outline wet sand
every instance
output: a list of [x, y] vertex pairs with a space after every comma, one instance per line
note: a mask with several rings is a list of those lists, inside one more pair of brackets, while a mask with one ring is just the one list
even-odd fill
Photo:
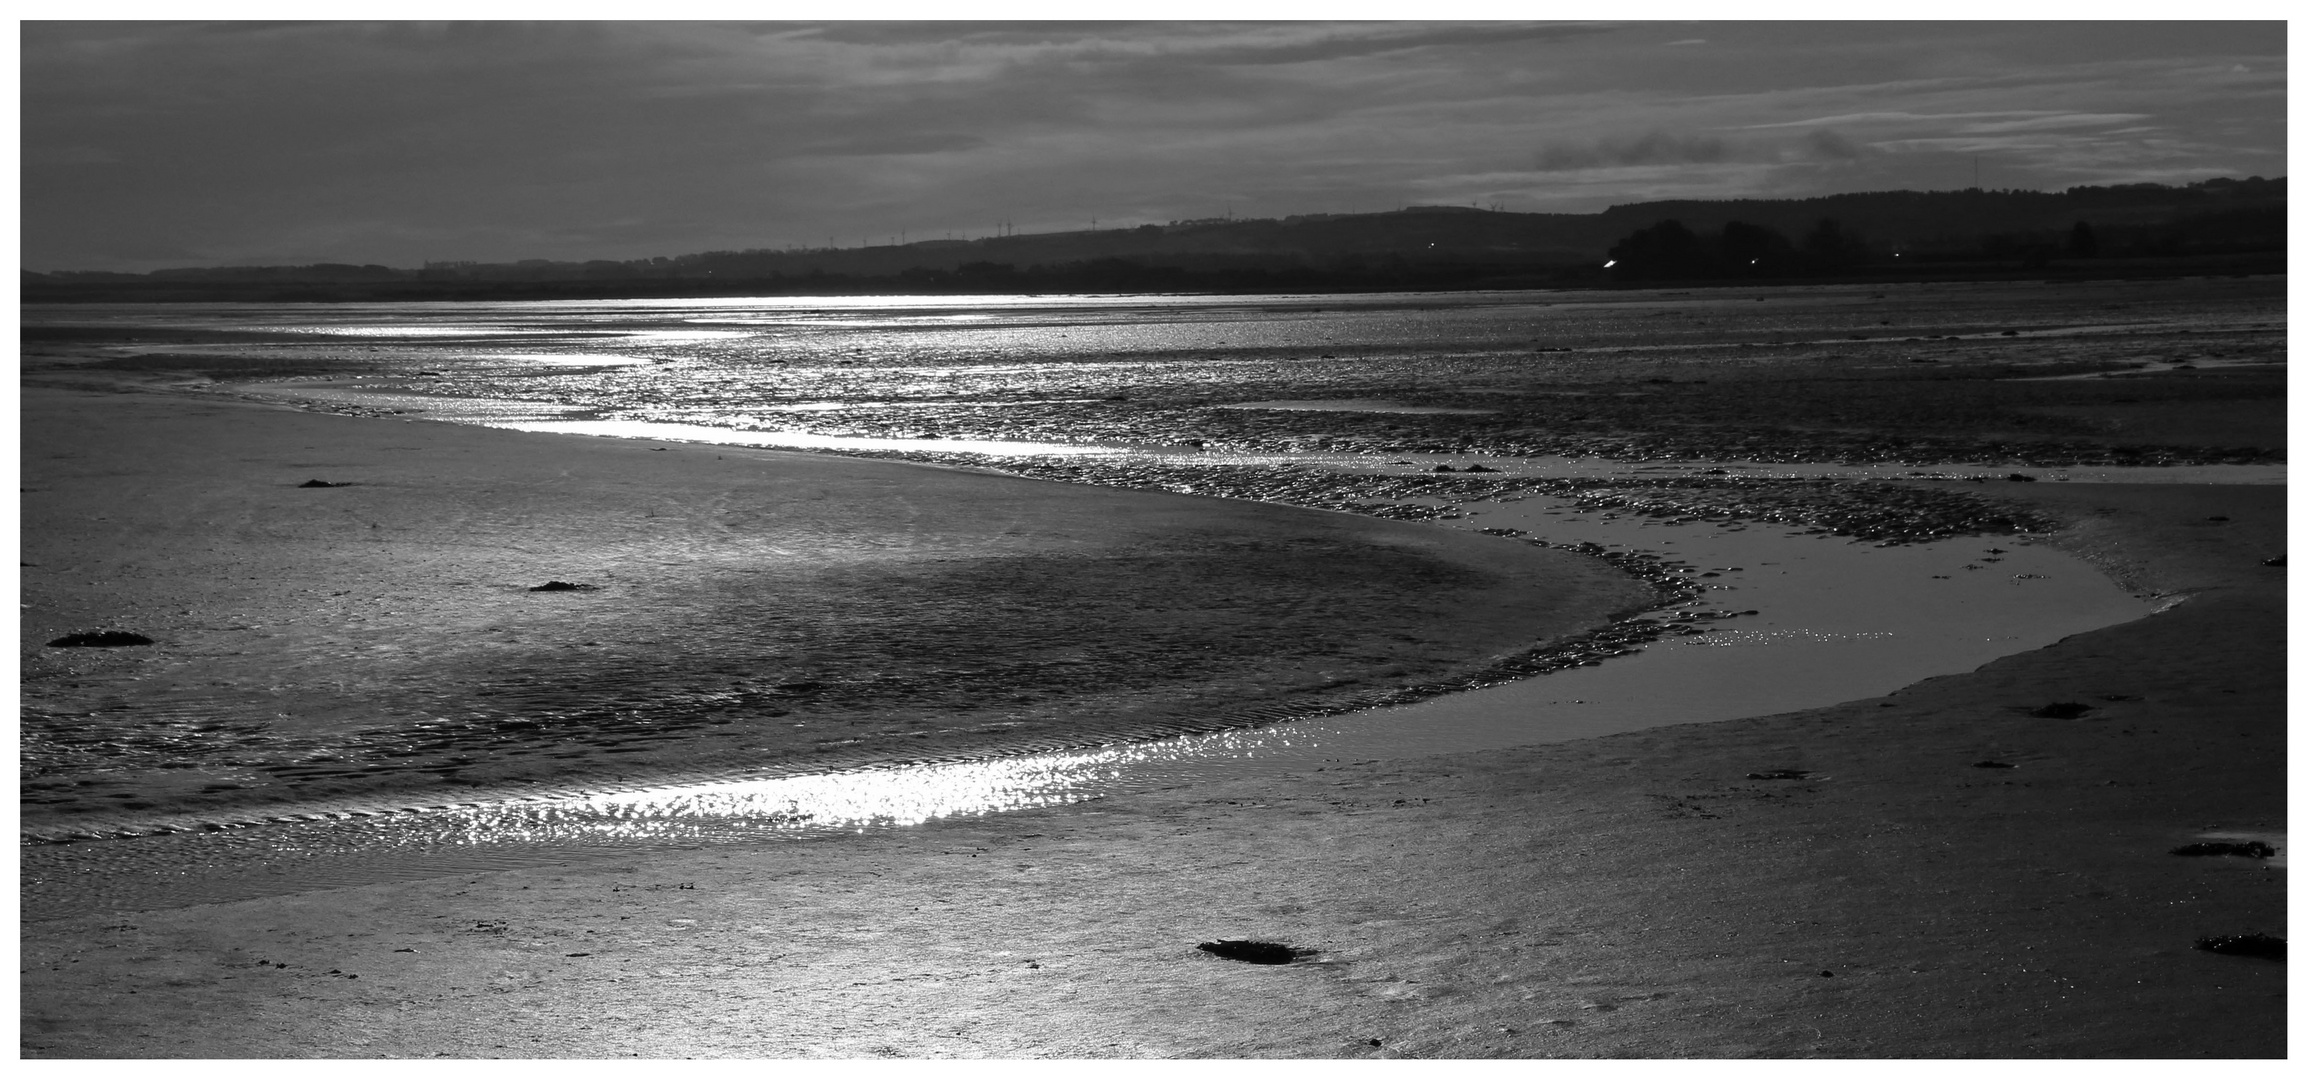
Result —
[[[159, 823], [259, 821], [280, 805], [384, 808], [521, 793], [528, 788], [951, 757], [1237, 726], [1456, 676], [1650, 602], [1650, 590], [1575, 554], [1342, 514], [1027, 481], [992, 473], [759, 450], [552, 436], [304, 413], [230, 400], [35, 390], [26, 398], [24, 688], [27, 734], [26, 827], [36, 836], [112, 835]], [[139, 649], [43, 648], [62, 634], [130, 630], [159, 642]]]
[[[2284, 931], [2282, 873], [2243, 859], [2180, 859], [2165, 852], [2203, 832], [2283, 830], [2283, 569], [2260, 564], [2283, 547], [2282, 489], [2034, 484], [1999, 491], [2076, 524], [2061, 537], [2141, 589], [2190, 597], [2171, 611], [1874, 699], [1778, 717], [1671, 728], [1481, 755], [1350, 764], [1288, 779], [1198, 785], [821, 843], [661, 854], [602, 864], [317, 892], [286, 898], [31, 924], [24, 932], [24, 1053], [28, 1056], [1522, 1056], [2266, 1056], [2283, 1053], [2282, 965], [2195, 951], [2198, 935]], [[1317, 950], [1313, 961], [1281, 967], [1238, 965], [1194, 950], [1195, 941], [1234, 936], [1278, 939]], [[2077, 719], [2031, 716], [2051, 702], [2090, 703]]]

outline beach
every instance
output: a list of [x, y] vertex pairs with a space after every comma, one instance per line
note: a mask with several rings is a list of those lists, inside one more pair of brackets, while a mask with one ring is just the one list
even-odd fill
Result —
[[[2195, 949], [2199, 937], [2285, 932], [2283, 871], [2252, 859], [2169, 855], [2205, 834], [2278, 835], [2284, 830], [2284, 643], [2282, 486], [2033, 484], [1996, 491], [2070, 524], [2056, 536], [2137, 590], [2182, 601], [2157, 614], [1876, 698], [1788, 714], [1459, 756], [1344, 763], [1284, 778], [1220, 781], [802, 843], [715, 847], [161, 910], [91, 912], [23, 927], [23, 1053], [29, 1057], [1723, 1056], [2258, 1057], [2284, 1053], [2283, 964]], [[183, 448], [135, 441], [177, 423], [235, 439], [270, 423], [341, 425], [307, 457], [208, 459], [213, 476], [281, 496], [361, 492], [295, 488], [307, 478], [380, 485], [377, 454], [485, 435], [491, 448], [460, 467], [481, 478], [504, 475], [551, 438], [295, 413], [145, 394], [80, 395], [48, 412], [25, 417], [55, 416], [157, 460]], [[343, 584], [383, 588], [407, 563], [312, 562], [327, 539], [240, 532], [233, 555], [264, 573], [231, 575], [155, 565], [147, 540], [93, 522], [33, 530], [33, 537], [94, 536], [74, 557], [120, 563], [39, 594], [61, 628], [114, 619], [127, 581], [162, 610], [232, 614], [279, 590], [275, 573], [370, 574]], [[502, 606], [568, 564], [550, 519], [504, 548], [525, 558], [494, 573]], [[1311, 950], [1298, 964], [1256, 967], [1197, 951], [1201, 940], [1274, 939]], [[644, 502], [697, 514], [679, 489], [647, 484], [586, 494], [600, 516]], [[85, 651], [90, 676], [137, 680], [129, 650]], [[584, 439], [642, 464], [700, 450]], [[1142, 494], [1037, 484], [1066, 498], [1146, 499]], [[932, 473], [915, 466], [835, 460], [825, 468]], [[976, 478], [940, 469], [914, 493]], [[2070, 719], [2031, 715], [2061, 702], [2089, 705]], [[389, 434], [345, 440], [343, 424]]]
[[[1345, 313], [1215, 299], [1133, 315], [1085, 343], [1075, 315], [1004, 301], [1006, 328], [953, 331], [910, 309], [829, 331], [814, 311], [601, 307], [577, 315], [533, 308], [41, 312], [24, 373], [22, 1054], [28, 1057], [2274, 1057], [2286, 1052], [2282, 963], [2197, 945], [2285, 935], [2283, 339], [2274, 282], [2027, 290], [1844, 289], [1488, 298], [1451, 313], [1384, 296]], [[1196, 948], [1227, 939], [1288, 944], [1295, 963], [1245, 965]], [[49, 646], [100, 629], [147, 635], [150, 647]], [[2172, 855], [2187, 844], [2258, 842], [2278, 857]], [[842, 456], [747, 444], [798, 428]], [[1318, 329], [1377, 342], [1339, 360], [1305, 337]], [[1576, 347], [1528, 351], [1528, 319]], [[1034, 772], [1074, 754], [1089, 780]]]
[[615, 1060], [851, 1073], [991, 1067], [1460, 1069], [1566, 1059], [1616, 1071], [1984, 1062], [1995, 1071], [2205, 1058], [2255, 1080], [2289, 1059], [2288, 25], [2277, 21], [1513, 20], [1440, 19], [453, 22], [113, 20], [20, 23], [16, 799], [19, 1058], [61, 1073], [176, 1061], [202, 1067], [603, 1071]]

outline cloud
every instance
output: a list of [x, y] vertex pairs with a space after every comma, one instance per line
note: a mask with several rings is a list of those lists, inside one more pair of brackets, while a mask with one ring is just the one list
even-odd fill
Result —
[[1706, 136], [1675, 135], [1655, 131], [1632, 139], [1604, 138], [1586, 142], [1553, 142], [1542, 146], [1536, 154], [1535, 169], [1541, 172], [1563, 172], [1612, 167], [1682, 164], [1709, 164], [1725, 161], [1730, 155], [1730, 148], [1722, 139]]
[[1745, 126], [1744, 131], [1831, 125], [1916, 126], [1936, 126], [1969, 132], [2011, 131], [2127, 124], [2150, 118], [2151, 114], [2134, 112], [2116, 113], [2091, 113], [2048, 110], [2000, 110], [1979, 112], [1923, 113], [1896, 111], [1866, 112]]
[[1470, 48], [1492, 49], [1533, 42], [1560, 42], [1614, 32], [1611, 26], [1595, 24], [1521, 24], [1475, 23], [1428, 26], [1383, 24], [1358, 26], [1323, 34], [1313, 40], [1285, 43], [1248, 43], [1209, 50], [1201, 55], [1213, 61], [1240, 64], [1294, 63], [1367, 57], [1429, 49]]
[[981, 149], [989, 144], [985, 138], [965, 132], [909, 131], [885, 132], [862, 131], [827, 137], [808, 144], [806, 148], [811, 153], [848, 157], [893, 156], [951, 153]]
[[2016, 118], [2028, 119], [2058, 115], [2040, 110], [2003, 110], [1997, 111], [1945, 113], [1920, 113], [1905, 111], [1883, 111], [1859, 112], [1771, 123], [1745, 125], [1745, 130], [1760, 130], [1828, 125], [1885, 124], [1933, 124], [1948, 121], [1967, 120], [1971, 121]]
[[1805, 133], [1798, 145], [1814, 160], [1840, 161], [1856, 160], [1866, 153], [1862, 147], [1837, 133], [1823, 127]]
[[1960, 125], [1958, 130], [1975, 133], [2028, 131], [2130, 124], [2151, 118], [2151, 114], [2139, 113], [2066, 113], [2037, 115], [2013, 119]]
[[1543, 174], [1665, 166], [1711, 166], [1738, 163], [1767, 163], [1787, 161], [1841, 162], [1857, 160], [1873, 152], [1873, 148], [1826, 128], [1817, 128], [1792, 139], [1728, 139], [1712, 135], [1676, 134], [1655, 131], [1636, 138], [1604, 138], [1580, 141], [1560, 141], [1544, 144], [1534, 157], [1533, 170]]

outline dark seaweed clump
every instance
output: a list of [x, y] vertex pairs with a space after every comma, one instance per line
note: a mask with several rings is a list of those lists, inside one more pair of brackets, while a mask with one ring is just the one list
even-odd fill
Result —
[[131, 632], [111, 630], [101, 630], [71, 633], [48, 642], [48, 647], [106, 647], [145, 646], [154, 644], [153, 639]]
[[2261, 933], [2240, 935], [2210, 936], [2197, 939], [2194, 948], [2223, 955], [2241, 956], [2281, 961], [2285, 959], [2286, 944], [2284, 939]]
[[1247, 963], [1274, 965], [1286, 964], [1314, 954], [1315, 950], [1273, 942], [1230, 939], [1199, 943], [1196, 948], [1220, 957]]
[[2216, 841], [2186, 844], [2172, 849], [2171, 854], [2182, 856], [2200, 857], [2205, 856], [2235, 856], [2260, 859], [2272, 858], [2277, 852], [2274, 848], [2261, 841], [2232, 842]]

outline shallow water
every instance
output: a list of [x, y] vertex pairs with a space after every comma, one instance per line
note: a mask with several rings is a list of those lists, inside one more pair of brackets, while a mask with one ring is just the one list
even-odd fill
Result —
[[[1436, 464], [1481, 465], [1502, 477], [1575, 478], [1645, 478], [1717, 475], [1750, 479], [1948, 480], [2007, 483], [2014, 474], [2059, 483], [2277, 485], [2288, 483], [2288, 466], [2282, 463], [2145, 466], [2087, 465], [2055, 467], [1942, 466], [1922, 468], [1901, 464], [1770, 463], [1727, 459], [1647, 461], [1637, 464], [1603, 458], [1547, 456], [1506, 458], [1479, 454], [1406, 452], [1388, 455], [1301, 453], [1231, 453], [1160, 444], [1042, 443], [996, 440], [898, 439], [730, 429], [700, 425], [611, 420], [510, 420], [488, 414], [488, 403], [460, 403], [460, 421], [513, 430], [737, 446], [926, 454], [956, 453], [1030, 457], [1128, 457], [1141, 461], [1258, 468], [1303, 466], [1340, 474], [1407, 475], [1430, 473]], [[321, 396], [301, 386], [294, 393]]]
[[489, 424], [511, 430], [793, 449], [1063, 456], [1121, 454], [1128, 447], [1034, 442], [992, 439], [901, 439], [854, 436], [831, 436], [789, 431], [734, 431], [720, 428], [641, 421], [573, 420], [565, 421], [503, 421]]
[[[218, 377], [275, 373], [309, 379], [295, 393], [356, 408], [499, 422], [588, 420], [687, 425], [775, 435], [796, 446], [850, 438], [1107, 446], [1187, 441], [1240, 450], [1340, 438], [1407, 449], [1464, 435], [1511, 442], [1625, 413], [1687, 413], [1700, 428], [1721, 418], [1723, 392], [1690, 384], [1771, 369], [1927, 391], [1942, 371], [1965, 366], [2016, 380], [2283, 363], [2285, 314], [2280, 287], [2264, 282], [2103, 282], [2086, 286], [2022, 283], [1748, 289], [1309, 296], [906, 297], [359, 305], [111, 305], [27, 307], [25, 323], [98, 324], [147, 334], [176, 328], [226, 340], [120, 346], [123, 363], [145, 353], [230, 358]], [[1953, 453], [1911, 438], [1837, 451], [1895, 460]]]

